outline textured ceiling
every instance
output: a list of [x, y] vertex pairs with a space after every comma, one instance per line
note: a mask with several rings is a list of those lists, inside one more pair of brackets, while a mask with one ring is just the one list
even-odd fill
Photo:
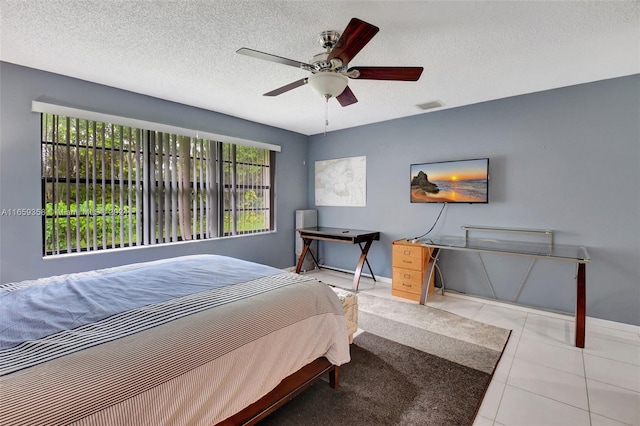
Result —
[[211, 110], [310, 135], [324, 132], [325, 101], [307, 85], [275, 97], [263, 97], [264, 93], [307, 76], [304, 70], [235, 54], [237, 48], [246, 47], [304, 62], [322, 51], [316, 39], [321, 30], [343, 30], [353, 16], [380, 27], [380, 31], [348, 65], [353, 66], [423, 66], [425, 70], [418, 82], [350, 80], [349, 86], [360, 102], [343, 108], [333, 99], [329, 101], [329, 131], [423, 113], [416, 105], [438, 100], [447, 108], [604, 79], [640, 73], [640, 1], [496, 1], [212, 1], [116, 1], [0, 0], [0, 60], [32, 67]]

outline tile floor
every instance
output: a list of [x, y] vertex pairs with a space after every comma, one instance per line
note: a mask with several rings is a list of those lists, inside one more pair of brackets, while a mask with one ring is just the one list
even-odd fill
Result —
[[[584, 350], [574, 347], [574, 322], [572, 316], [553, 313], [446, 292], [444, 296], [438, 292], [429, 296], [427, 305], [479, 321], [513, 330], [505, 351], [498, 365], [474, 424], [478, 426], [492, 425], [499, 426], [550, 425], [591, 426], [640, 425], [640, 327], [587, 317], [586, 342]], [[325, 270], [311, 272], [324, 282], [349, 289], [354, 275]], [[362, 277], [360, 291], [373, 295], [391, 298], [389, 281], [381, 278], [375, 283], [370, 279]]]

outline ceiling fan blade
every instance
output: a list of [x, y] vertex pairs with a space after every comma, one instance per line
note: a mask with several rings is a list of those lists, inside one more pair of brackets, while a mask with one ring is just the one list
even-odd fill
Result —
[[413, 81], [417, 81], [420, 77], [423, 71], [423, 67], [353, 67], [348, 70], [348, 74], [355, 70], [359, 72], [359, 76], [351, 78], [358, 79], [383, 80]]
[[340, 58], [345, 65], [349, 63], [357, 54], [378, 32], [380, 28], [356, 18], [352, 18], [330, 53], [328, 59]]
[[270, 54], [247, 48], [240, 48], [236, 53], [248, 56], [255, 58], [269, 61], [291, 66], [298, 68], [306, 69], [306, 67], [309, 67], [309, 64]]
[[342, 107], [345, 107], [354, 103], [358, 102], [358, 100], [355, 96], [351, 89], [347, 86], [343, 92], [339, 95], [336, 98]]
[[296, 88], [304, 85], [308, 83], [308, 78], [304, 78], [302, 79], [294, 82], [281, 87], [272, 91], [266, 93], [262, 96], [276, 96]]

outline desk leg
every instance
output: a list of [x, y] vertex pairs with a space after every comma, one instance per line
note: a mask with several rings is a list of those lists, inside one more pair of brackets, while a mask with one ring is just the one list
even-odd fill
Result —
[[429, 289], [429, 284], [431, 280], [435, 273], [436, 268], [436, 264], [438, 257], [440, 248], [433, 248], [431, 253], [429, 257], [429, 260], [427, 265], [428, 277], [425, 283], [423, 283], [420, 296], [419, 305], [426, 305], [427, 294]]
[[296, 270], [295, 272], [299, 274], [305, 259], [307, 252], [311, 255], [314, 262], [318, 269], [321, 269], [319, 264], [313, 253], [313, 251], [309, 250], [311, 244], [312, 244], [313, 240], [311, 239], [303, 238], [304, 244], [304, 246], [301, 254], [299, 258], [296, 266]]
[[366, 241], [364, 248], [361, 251], [361, 255], [359, 260], [358, 265], [355, 271], [353, 284], [352, 289], [356, 292], [358, 289], [360, 277], [362, 273], [362, 270], [366, 261], [366, 257], [370, 247], [374, 239], [370, 239]]
[[586, 269], [584, 263], [578, 263], [577, 280], [577, 295], [576, 300], [575, 323], [575, 346], [581, 348], [585, 348], [585, 336], [586, 314]]
[[307, 239], [303, 239], [304, 243], [304, 246], [300, 256], [298, 260], [296, 268], [295, 273], [299, 274], [301, 270], [305, 258], [308, 250], [312, 241], [313, 240]]
[[[375, 282], [376, 280], [375, 276], [370, 265], [368, 261], [365, 256], [365, 263], [367, 264], [368, 268], [370, 271], [373, 281]], [[363, 248], [360, 242], [359, 244], [358, 242], [361, 252], [363, 252]]]

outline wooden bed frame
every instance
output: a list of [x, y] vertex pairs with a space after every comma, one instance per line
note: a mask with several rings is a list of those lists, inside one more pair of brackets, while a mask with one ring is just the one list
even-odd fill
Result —
[[332, 364], [324, 357], [320, 357], [284, 379], [279, 385], [263, 397], [236, 414], [219, 423], [220, 426], [243, 425], [254, 425], [263, 419], [310, 386], [326, 374], [329, 374], [329, 384], [331, 388], [335, 389], [339, 387], [340, 367]]

